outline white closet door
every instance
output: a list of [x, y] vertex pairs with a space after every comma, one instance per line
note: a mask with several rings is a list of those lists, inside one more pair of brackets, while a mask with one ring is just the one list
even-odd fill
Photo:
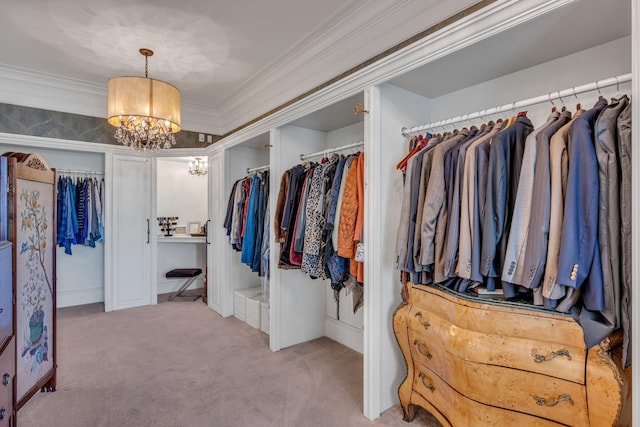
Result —
[[149, 159], [135, 156], [113, 155], [113, 226], [114, 230], [113, 255], [113, 309], [115, 310], [151, 304], [150, 239], [151, 220], [150, 216], [151, 208], [151, 167]]

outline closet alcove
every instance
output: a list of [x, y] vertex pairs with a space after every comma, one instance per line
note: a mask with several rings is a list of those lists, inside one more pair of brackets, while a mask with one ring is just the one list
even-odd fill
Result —
[[[401, 129], [459, 116], [537, 96], [550, 94], [558, 111], [564, 106], [574, 113], [579, 102], [584, 109], [590, 109], [600, 96], [610, 99], [621, 94], [631, 95], [631, 84], [627, 82], [574, 96], [565, 96], [560, 100], [552, 96], [555, 92], [632, 72], [631, 2], [627, 0], [607, 2], [584, 0], [561, 5], [536, 17], [532, 6], [527, 19], [471, 44], [461, 36], [460, 47], [443, 56], [436, 47], [424, 47], [423, 53], [426, 60], [409, 71], [402, 73], [367, 91], [369, 109], [376, 111], [370, 130], [372, 149], [371, 163], [366, 182], [377, 194], [368, 194], [373, 199], [370, 212], [381, 215], [369, 222], [375, 228], [369, 233], [374, 236], [366, 252], [380, 262], [370, 274], [381, 279], [379, 284], [381, 304], [380, 366], [386, 367], [380, 371], [380, 408], [385, 409], [398, 401], [397, 390], [406, 373], [405, 363], [399, 351], [390, 320], [394, 311], [400, 304], [400, 276], [395, 267], [395, 242], [401, 211], [403, 182], [402, 173], [394, 167], [408, 152], [408, 139], [401, 134]], [[543, 124], [554, 106], [550, 101], [525, 108], [528, 116], [535, 126]], [[519, 110], [461, 122], [444, 128], [431, 129], [434, 133], [448, 131], [515, 115]], [[476, 35], [492, 30], [477, 22], [468, 34]], [[503, 19], [515, 18], [519, 13], [515, 10], [507, 13]], [[504, 13], [509, 10], [496, 7], [492, 13]], [[491, 7], [486, 7], [486, 20], [492, 12]]]
[[[272, 333], [270, 346], [274, 351], [316, 338], [326, 336], [361, 353], [363, 349], [363, 308], [354, 313], [351, 295], [343, 288], [340, 292], [338, 308], [329, 280], [313, 279], [298, 270], [277, 269], [280, 252], [280, 244], [273, 244], [271, 255], [271, 283]], [[355, 115], [353, 108], [364, 100], [361, 92], [292, 121], [272, 131], [271, 176], [271, 211], [275, 213], [277, 197], [283, 172], [305, 161], [321, 161], [324, 156], [331, 157], [334, 153], [346, 155], [361, 151], [364, 147], [340, 149], [364, 141], [363, 114]], [[366, 282], [363, 291], [367, 292]]]
[[[202, 232], [208, 218], [208, 175], [193, 175], [189, 173], [190, 162], [194, 161], [195, 157], [156, 157], [155, 162], [156, 202], [155, 213], [152, 218], [152, 228], [157, 240], [156, 258], [157, 262], [157, 294], [163, 294], [177, 291], [184, 280], [166, 279], [166, 273], [172, 269], [181, 268], [200, 268], [204, 273], [206, 269], [206, 239]], [[161, 229], [158, 218], [177, 217], [170, 233]], [[205, 275], [203, 274], [194, 283], [189, 286], [188, 290], [205, 287]]]
[[[269, 347], [274, 351], [320, 337], [326, 336], [361, 353], [363, 349], [363, 313], [362, 308], [354, 314], [351, 296], [344, 288], [340, 292], [340, 305], [338, 306], [329, 280], [312, 279], [298, 270], [279, 269], [280, 244], [275, 242], [273, 227], [274, 214], [282, 176], [285, 171], [303, 162], [300, 157], [312, 154], [306, 161], [321, 162], [323, 155], [343, 154], [349, 155], [363, 150], [363, 115], [354, 114], [355, 105], [363, 102], [363, 93], [343, 99], [329, 106], [296, 118], [266, 133], [261, 133], [217, 150], [215, 146], [210, 158], [212, 172], [217, 164], [222, 172], [212, 177], [212, 189], [224, 201], [215, 207], [217, 225], [212, 228], [213, 252], [219, 257], [211, 268], [218, 269], [216, 277], [220, 290], [220, 304], [210, 306], [224, 316], [231, 316], [234, 312], [234, 290], [268, 286], [269, 334]], [[269, 179], [270, 275], [268, 283], [248, 266], [241, 262], [241, 253], [233, 248], [223, 225], [229, 198], [235, 182], [256, 171], [269, 171]], [[347, 149], [341, 149], [345, 146], [353, 146]]]
[[[56, 273], [57, 277], [56, 302], [58, 308], [86, 304], [104, 302], [105, 284], [105, 245], [101, 242], [96, 242], [94, 247], [79, 245], [71, 245], [71, 255], [65, 253], [65, 247], [56, 247]], [[99, 180], [104, 179], [105, 163], [104, 154], [97, 152], [86, 152], [45, 148], [36, 148], [26, 145], [13, 145], [0, 143], [0, 153], [10, 152], [37, 153], [44, 158], [50, 168], [56, 168], [59, 176], [68, 176], [73, 179], [89, 177]], [[104, 185], [109, 185], [107, 179]]]
[[[249, 176], [252, 169], [265, 167], [263, 170], [268, 170], [269, 163], [270, 147], [269, 133], [267, 132], [246, 140], [225, 150], [220, 154], [221, 158], [218, 164], [221, 170], [220, 197], [216, 209], [219, 214], [219, 219], [213, 222], [211, 232], [217, 236], [216, 245], [220, 255], [217, 268], [219, 269], [220, 302], [218, 312], [223, 316], [231, 316], [234, 312], [234, 292], [239, 289], [254, 288], [262, 288], [263, 279], [247, 265], [241, 262], [241, 252], [234, 250], [224, 227], [224, 223], [229, 197], [236, 182]], [[217, 160], [213, 160], [211, 165], [212, 169]], [[213, 159], [217, 159], [215, 154]]]

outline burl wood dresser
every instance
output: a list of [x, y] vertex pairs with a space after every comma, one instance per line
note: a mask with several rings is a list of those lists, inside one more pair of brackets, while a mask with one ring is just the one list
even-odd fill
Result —
[[405, 303], [394, 313], [394, 331], [407, 365], [407, 376], [399, 388], [399, 397], [406, 421], [412, 421], [416, 405], [426, 409], [445, 426], [463, 427], [500, 426], [610, 426], [631, 425], [631, 367], [624, 371], [620, 367], [621, 335], [614, 334], [592, 349], [586, 349], [580, 325], [569, 316], [524, 306], [483, 300], [454, 293], [443, 288], [408, 284]]

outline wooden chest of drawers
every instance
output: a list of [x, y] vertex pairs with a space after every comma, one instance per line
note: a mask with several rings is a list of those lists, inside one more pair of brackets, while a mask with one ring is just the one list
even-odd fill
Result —
[[1, 353], [0, 354], [0, 427], [4, 427], [13, 426], [13, 387], [15, 372], [15, 338], [12, 338], [4, 349], [0, 348]]
[[631, 368], [623, 372], [612, 352], [620, 351], [618, 334], [610, 337], [594, 348], [586, 350], [581, 328], [571, 317], [536, 309], [469, 299], [434, 287], [415, 285], [409, 287], [408, 300], [394, 313], [394, 330], [407, 364], [407, 376], [398, 391], [406, 421], [413, 420], [415, 405], [427, 409], [445, 426], [562, 426], [616, 426], [630, 424], [630, 382]]

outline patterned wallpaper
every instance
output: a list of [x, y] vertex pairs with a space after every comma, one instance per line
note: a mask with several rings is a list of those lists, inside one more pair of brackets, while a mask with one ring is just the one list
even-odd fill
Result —
[[[0, 103], [0, 132], [34, 136], [55, 138], [105, 144], [119, 145], [114, 136], [115, 128], [108, 123], [106, 119], [88, 116], [60, 112]], [[198, 132], [194, 132], [182, 130], [176, 134], [176, 143], [175, 148], [201, 148], [212, 144], [198, 142]], [[217, 142], [222, 137], [213, 134], [213, 143]]]

